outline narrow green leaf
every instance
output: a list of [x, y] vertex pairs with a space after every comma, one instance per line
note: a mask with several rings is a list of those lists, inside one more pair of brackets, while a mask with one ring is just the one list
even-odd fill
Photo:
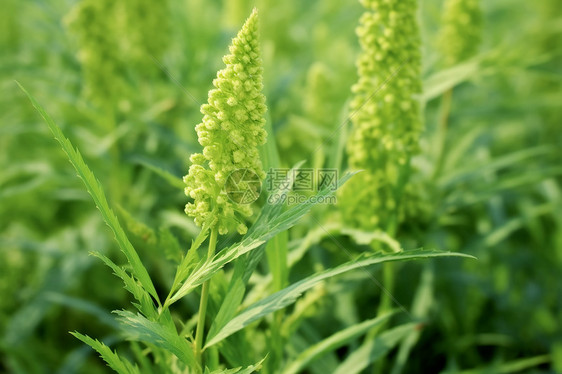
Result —
[[507, 220], [507, 221], [493, 230], [485, 236], [483, 242], [487, 247], [492, 248], [496, 246], [515, 232], [523, 227], [528, 222], [537, 217], [555, 212], [560, 208], [559, 204], [551, 203], [535, 206], [531, 209], [525, 215]]
[[246, 259], [244, 258], [236, 262], [230, 285], [226, 295], [220, 307], [219, 311], [215, 317], [207, 335], [209, 336], [213, 336], [229, 322], [235, 315], [243, 299], [245, 292], [244, 274], [246, 266]]
[[348, 356], [342, 364], [338, 366], [334, 372], [334, 374], [352, 374], [361, 373], [372, 363], [384, 356], [400, 342], [404, 338], [414, 330], [419, 325], [415, 323], [409, 323], [389, 330], [374, 338], [375, 339], [368, 340], [359, 348]]
[[519, 163], [523, 160], [548, 154], [552, 151], [552, 147], [542, 145], [513, 152], [496, 158], [488, 162], [484, 165], [471, 165], [465, 168], [458, 168], [448, 175], [445, 175], [438, 180], [439, 185], [444, 188], [450, 187], [461, 182], [465, 182], [474, 179], [480, 179], [483, 174], [485, 173], [512, 166], [517, 167]]
[[455, 139], [454, 146], [449, 147], [446, 152], [446, 158], [444, 161], [443, 159], [445, 172], [449, 172], [462, 167], [466, 164], [464, 162], [467, 157], [471, 157], [470, 152], [471, 148], [477, 144], [477, 140], [489, 131], [489, 123], [484, 123], [482, 124], [474, 124], [470, 129], [465, 132], [455, 134]]
[[313, 345], [297, 356], [283, 372], [285, 374], [295, 374], [306, 368], [309, 363], [325, 354], [334, 350], [344, 345], [350, 341], [362, 335], [374, 327], [388, 320], [396, 312], [391, 312], [376, 318], [371, 319], [349, 327], [336, 333], [329, 337]]
[[[266, 252], [269, 266], [274, 278], [274, 283], [284, 279], [286, 271], [286, 257], [283, 262], [283, 256], [287, 254], [283, 252], [283, 248], [286, 247], [287, 235], [283, 233], [280, 233], [271, 240], [266, 247]], [[262, 148], [262, 158], [264, 161], [264, 168], [267, 170], [280, 167], [280, 159], [278, 149], [273, 136], [269, 136], [267, 142]], [[265, 128], [268, 134], [274, 134], [272, 129], [270, 116], [268, 111], [267, 115]], [[285, 270], [283, 268], [285, 263]]]
[[[283, 289], [289, 282], [288, 255], [288, 230], [284, 230], [271, 239], [266, 245], [265, 252], [267, 256], [267, 260], [273, 282], [272, 283], [273, 287], [271, 291], [275, 292]], [[284, 310], [282, 309], [275, 312], [270, 330], [270, 337], [268, 340], [268, 350], [271, 356], [268, 362], [269, 368], [280, 367], [284, 349], [284, 345], [281, 333], [281, 328], [284, 317]]]
[[127, 210], [120, 206], [118, 206], [117, 209], [119, 216], [124, 224], [128, 233], [139, 240], [149, 245], [155, 245], [157, 242], [157, 237], [155, 231], [143, 222], [140, 221], [133, 217]]
[[120, 316], [119, 319], [124, 325], [124, 330], [130, 340], [141, 341], [147, 343], [153, 344], [168, 351], [176, 356], [184, 363], [190, 367], [195, 367], [197, 366], [191, 346], [185, 338], [179, 336], [174, 327], [170, 326], [165, 326], [156, 322], [151, 321], [140, 315], [136, 315], [127, 311], [122, 310], [113, 312]]
[[349, 98], [343, 106], [338, 119], [339, 128], [333, 130], [338, 132], [337, 141], [333, 141], [329, 148], [328, 165], [329, 168], [333, 168], [338, 170], [342, 170], [343, 161], [345, 156], [346, 149], [346, 145], [348, 140], [348, 135], [351, 121], [349, 116], [350, 100]]
[[[420, 282], [412, 304], [411, 313], [416, 319], [425, 320], [429, 313], [434, 301], [433, 288], [434, 274], [433, 263], [427, 263], [422, 273]], [[400, 374], [405, 366], [410, 353], [412, 349], [419, 340], [422, 331], [418, 329], [414, 329], [401, 343], [398, 352], [391, 374]]]
[[71, 334], [86, 344], [90, 346], [99, 353], [101, 358], [108, 364], [108, 366], [118, 373], [121, 374], [141, 374], [137, 367], [132, 365], [129, 361], [120, 357], [107, 346], [101, 342], [93, 339], [85, 335], [83, 335], [77, 332], [71, 332]]
[[293, 303], [304, 292], [315, 286], [315, 285], [324, 280], [346, 272], [376, 264], [387, 262], [426, 258], [456, 256], [460, 257], [475, 258], [461, 253], [456, 253], [436, 251], [415, 250], [390, 255], [378, 253], [363, 257], [357, 260], [346, 263], [336, 267], [311, 276], [293, 284], [286, 288], [269, 296], [262, 300], [252, 305], [230, 321], [217, 335], [209, 338], [206, 347], [214, 345], [253, 322], [275, 311], [283, 308]]
[[507, 173], [503, 173], [490, 180], [480, 184], [471, 184], [470, 190], [464, 189], [458, 189], [453, 191], [444, 201], [444, 206], [450, 210], [458, 210], [471, 205], [490, 200], [493, 196], [506, 191], [512, 191], [519, 188], [530, 187], [548, 179], [562, 175], [562, 167], [544, 168], [540, 168], [536, 170], [526, 170], [522, 173], [522, 169], [519, 165], [515, 171], [515, 169]]
[[273, 129], [271, 123], [271, 117], [269, 112], [270, 111], [266, 112], [266, 117], [265, 130], [268, 135], [266, 143], [260, 148], [260, 157], [263, 163], [264, 170], [268, 170], [271, 168], [275, 168], [280, 166], [280, 160], [278, 151], [275, 140]]
[[161, 177], [168, 182], [171, 186], [183, 191], [185, 184], [180, 177], [174, 175], [168, 171], [163, 169], [156, 165], [148, 161], [143, 159], [138, 158], [134, 160], [139, 164], [145, 167]]
[[288, 236], [288, 231], [283, 231], [274, 237], [267, 243], [265, 251], [266, 251], [269, 269], [273, 278], [273, 290], [278, 291], [285, 287], [288, 280]]
[[[296, 300], [294, 307], [289, 315], [283, 318], [280, 329], [280, 332], [283, 337], [287, 339], [293, 336], [295, 332], [304, 324], [307, 323], [305, 321], [317, 307], [326, 296], [327, 294], [327, 285], [319, 284], [306, 292], [303, 297]], [[335, 302], [341, 301], [342, 295], [351, 295], [351, 293], [345, 294], [337, 293]], [[347, 325], [354, 325], [357, 321], [342, 320], [343, 323]], [[345, 305], [351, 308], [351, 305]], [[353, 313], [348, 316], [354, 315]]]
[[143, 347], [140, 343], [136, 342], [131, 342], [131, 350], [136, 360], [137, 366], [139, 366], [140, 370], [142, 374], [157, 374], [152, 370], [153, 366], [151, 363], [151, 357], [147, 355], [144, 351]]
[[422, 99], [423, 101], [427, 102], [441, 95], [445, 92], [463, 82], [471, 78], [477, 74], [481, 73], [480, 67], [482, 58], [484, 56], [477, 56], [475, 58], [438, 72], [424, 79], [423, 86], [424, 87]]
[[465, 370], [455, 373], [458, 374], [486, 374], [490, 373], [499, 374], [505, 374], [516, 373], [551, 361], [550, 356], [546, 355], [532, 357], [516, 360], [509, 362], [501, 363], [490, 365], [486, 367], [474, 369]]
[[77, 173], [84, 183], [95, 204], [100, 211], [104, 220], [114, 233], [117, 242], [121, 250], [125, 255], [132, 268], [133, 273], [147, 291], [158, 301], [158, 296], [148, 273], [135, 250], [128, 239], [116, 216], [109, 206], [105, 194], [101, 185], [84, 161], [79, 151], [74, 148], [72, 144], [64, 135], [59, 127], [45, 111], [43, 108], [26, 89], [17, 82], [18, 85], [27, 96], [35, 108], [43, 118], [49, 127], [55, 138], [59, 143], [71, 162]]
[[210, 220], [203, 224], [203, 226], [197, 237], [193, 240], [190, 248], [187, 253], [183, 257], [179, 265], [176, 270], [173, 283], [164, 306], [165, 308], [172, 303], [170, 299], [174, 292], [175, 292], [192, 269], [197, 266], [201, 266], [204, 262], [199, 260], [197, 251], [209, 234], [210, 233], [209, 229], [212, 221]]

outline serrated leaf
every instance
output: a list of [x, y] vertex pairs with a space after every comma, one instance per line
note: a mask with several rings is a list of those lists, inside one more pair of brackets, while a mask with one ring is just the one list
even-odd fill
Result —
[[134, 314], [128, 311], [121, 310], [113, 312], [119, 315], [119, 319], [124, 325], [123, 329], [130, 340], [141, 341], [146, 343], [153, 344], [168, 351], [176, 356], [184, 363], [190, 367], [197, 367], [193, 352], [192, 347], [187, 340], [179, 335], [173, 326], [166, 325], [151, 321], [138, 314]]
[[154, 245], [157, 243], [157, 239], [155, 231], [143, 222], [140, 221], [135, 218], [125, 209], [121, 206], [118, 206], [117, 209], [120, 216], [124, 222], [126, 228], [129, 233], [143, 242], [149, 245]]
[[211, 372], [206, 367], [205, 374], [252, 374], [260, 370], [263, 363], [267, 357], [265, 357], [257, 363], [253, 365], [251, 365], [245, 368], [240, 367], [232, 369], [224, 369], [215, 370]]
[[193, 268], [197, 266], [201, 266], [204, 262], [203, 260], [199, 261], [197, 250], [205, 240], [209, 234], [210, 228], [212, 222], [211, 218], [204, 223], [199, 235], [193, 240], [190, 248], [187, 253], [183, 257], [178, 265], [172, 286], [164, 304], [164, 308], [171, 304], [170, 299], [176, 290], [180, 287], [181, 283], [188, 275]]
[[103, 261], [106, 265], [112, 269], [115, 275], [122, 279], [125, 285], [125, 289], [131, 293], [140, 304], [135, 304], [137, 308], [141, 312], [146, 316], [155, 319], [157, 316], [157, 312], [154, 307], [152, 300], [146, 290], [139, 285], [134, 278], [133, 278], [121, 267], [116, 264], [108, 258], [100, 253], [92, 252], [92, 255], [97, 257]]
[[177, 264], [180, 264], [183, 257], [183, 252], [177, 238], [174, 235], [169, 228], [161, 227], [158, 232], [158, 245], [159, 249], [163, 251], [167, 259], [172, 261]]
[[132, 365], [129, 361], [120, 357], [117, 353], [113, 351], [107, 346], [101, 342], [97, 340], [90, 338], [89, 336], [83, 335], [77, 332], [71, 332], [71, 334], [86, 344], [90, 346], [99, 353], [101, 358], [106, 362], [108, 366], [118, 373], [121, 374], [141, 374], [137, 367]]
[[68, 157], [79, 177], [85, 185], [88, 192], [91, 196], [102, 215], [104, 220], [113, 232], [120, 249], [125, 255], [132, 268], [133, 274], [141, 283], [144, 288], [158, 301], [158, 296], [148, 273], [135, 250], [127, 237], [116, 216], [109, 206], [105, 194], [101, 185], [84, 161], [80, 153], [64, 135], [58, 126], [46, 112], [43, 108], [25, 88], [16, 82], [29, 99], [32, 104], [42, 117]]
[[310, 289], [323, 280], [357, 269], [386, 262], [426, 258], [455, 256], [460, 257], [475, 258], [461, 253], [456, 253], [436, 251], [415, 250], [390, 255], [379, 253], [373, 254], [341, 265], [335, 268], [329, 269], [299, 281], [284, 289], [271, 295], [260, 301], [252, 305], [230, 321], [217, 335], [208, 337], [206, 348], [214, 345], [253, 322], [275, 311], [283, 308], [293, 303], [304, 292]]

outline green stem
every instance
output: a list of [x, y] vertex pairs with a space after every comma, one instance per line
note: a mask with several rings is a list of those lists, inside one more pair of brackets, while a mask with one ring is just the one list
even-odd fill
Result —
[[436, 164], [433, 175], [433, 178], [436, 178], [441, 172], [443, 167], [444, 161], [445, 149], [446, 137], [451, 109], [453, 89], [451, 88], [444, 93], [442, 98], [441, 105], [438, 132], [437, 137], [437, 145]]
[[[196, 331], [194, 353], [196, 361], [199, 365], [199, 370], [203, 373], [202, 348], [205, 321], [208, 299], [210, 283], [210, 280], [208, 280], [203, 283], [200, 301], [200, 305], [197, 326]], [[211, 259], [215, 252], [216, 245], [217, 239], [217, 228], [218, 227], [214, 226], [211, 232], [207, 256], [207, 260]]]
[[[410, 164], [411, 156], [401, 171], [398, 184], [395, 189], [394, 198], [396, 205], [395, 209], [386, 227], [386, 231], [393, 239], [397, 235], [399, 224], [399, 212], [401, 208], [401, 204], [405, 188], [410, 176], [411, 170]], [[395, 283], [395, 273], [396, 269], [393, 263], [387, 262], [382, 264], [383, 280], [383, 286], [386, 291], [381, 290], [381, 298], [377, 313], [380, 317], [391, 310], [393, 301], [390, 295], [393, 292]], [[382, 325], [375, 327], [368, 332], [367, 337], [370, 340], [375, 338], [381, 330], [385, 328], [386, 322]], [[383, 367], [384, 361], [380, 360], [373, 365], [373, 373], [378, 374], [383, 372]]]
[[[400, 222], [399, 219], [399, 215], [404, 195], [404, 191], [410, 178], [411, 170], [410, 159], [411, 161], [411, 155], [402, 169], [401, 169], [398, 183], [394, 190], [394, 195], [393, 197], [396, 205], [385, 231], [390, 237], [395, 238], [397, 234]], [[387, 291], [382, 293], [378, 311], [379, 315], [382, 315], [387, 312], [392, 308], [392, 301], [387, 292], [391, 293], [394, 289], [395, 277], [395, 268], [393, 263], [385, 263], [382, 265], [383, 269], [383, 285]]]
[[[273, 238], [266, 247], [267, 258], [271, 273], [273, 277], [272, 291], [275, 292], [282, 290], [288, 282], [287, 248], [288, 236], [287, 232], [283, 232]], [[267, 362], [267, 368], [269, 372], [275, 372], [278, 367], [280, 367], [284, 349], [283, 338], [281, 332], [281, 327], [284, 317], [284, 310], [282, 309], [277, 311], [273, 314], [274, 318], [271, 327], [269, 345], [270, 356]]]

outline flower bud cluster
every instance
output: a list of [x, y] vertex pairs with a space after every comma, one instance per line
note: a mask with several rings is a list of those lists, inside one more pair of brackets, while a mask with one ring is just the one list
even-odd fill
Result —
[[[203, 147], [203, 153], [194, 154], [189, 158], [192, 164], [184, 180], [187, 186], [185, 190], [186, 194], [194, 200], [186, 205], [186, 213], [194, 218], [195, 223], [200, 226], [214, 220], [210, 225], [218, 225], [219, 234], [226, 234], [234, 225], [239, 233], [244, 234], [247, 229], [240, 216], [249, 216], [252, 212], [249, 205], [237, 204], [229, 199], [225, 190], [225, 185], [230, 174], [241, 168], [255, 173], [262, 180], [265, 176], [257, 148], [266, 142], [266, 133], [264, 129], [266, 108], [265, 97], [262, 93], [263, 85], [263, 71], [258, 40], [258, 22], [257, 13], [255, 9], [229, 47], [230, 54], [223, 58], [226, 68], [218, 72], [213, 84], [215, 88], [209, 92], [208, 103], [201, 106], [204, 121], [196, 126], [199, 142]], [[242, 189], [247, 188], [243, 183], [237, 187]]]
[[168, 32], [167, 22], [168, 16], [167, 0], [154, 2], [149, 0], [80, 0], [65, 19], [68, 31], [78, 42], [78, 58], [81, 64], [84, 80], [84, 93], [87, 98], [96, 104], [101, 106], [118, 104], [126, 99], [131, 90], [126, 79], [132, 70], [141, 75], [150, 69], [151, 73], [158, 69], [152, 58], [159, 58], [167, 46]]
[[447, 66], [451, 66], [469, 58], [476, 54], [481, 39], [482, 15], [479, 4], [479, 0], [446, 0], [444, 5], [442, 30], [440, 38], [440, 48], [444, 57], [444, 61]]
[[[346, 184], [342, 192], [342, 212], [349, 223], [369, 229], [379, 226], [391, 216], [396, 214], [397, 204], [396, 190], [401, 188], [411, 156], [418, 151], [420, 134], [422, 130], [419, 106], [419, 95], [421, 91], [421, 70], [420, 35], [416, 19], [417, 0], [360, 0], [366, 9], [356, 30], [362, 51], [357, 62], [359, 80], [352, 88], [353, 96], [350, 109], [352, 127], [347, 146], [349, 168], [366, 170], [355, 177], [355, 182]], [[353, 200], [357, 195], [365, 198]]]

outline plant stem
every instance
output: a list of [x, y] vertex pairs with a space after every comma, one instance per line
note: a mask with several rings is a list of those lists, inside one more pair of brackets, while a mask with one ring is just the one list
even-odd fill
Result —
[[[288, 235], [286, 231], [278, 234], [270, 241], [266, 247], [267, 260], [273, 277], [273, 287], [272, 291], [275, 292], [282, 290], [287, 285], [288, 281], [287, 249]], [[281, 334], [281, 327], [284, 316], [284, 309], [276, 311], [273, 315], [273, 323], [271, 326], [271, 333], [269, 341], [269, 345], [270, 357], [267, 365], [270, 372], [274, 372], [280, 366], [283, 355], [283, 338]]]
[[[200, 301], [200, 305], [197, 326], [196, 331], [194, 353], [196, 361], [199, 365], [200, 372], [203, 372], [202, 359], [202, 348], [204, 329], [206, 313], [210, 283], [210, 280], [208, 280], [203, 283]], [[217, 227], [215, 226], [211, 232], [208, 249], [207, 260], [210, 260], [213, 255], [214, 255], [216, 246], [217, 238]]]
[[437, 144], [436, 164], [433, 175], [433, 178], [435, 178], [441, 173], [443, 166], [444, 162], [445, 146], [449, 118], [451, 109], [453, 89], [451, 88], [444, 93], [442, 97], [438, 130], [437, 137], [438, 135]]
[[[409, 157], [408, 161], [405, 165], [400, 174], [399, 182], [395, 189], [394, 198], [396, 205], [394, 212], [385, 229], [386, 233], [394, 239], [397, 234], [399, 223], [399, 213], [406, 185], [410, 177], [411, 171], [410, 163], [411, 157]], [[385, 290], [381, 289], [381, 300], [377, 311], [377, 315], [381, 316], [391, 310], [393, 301], [391, 295], [394, 289], [395, 281], [395, 265], [391, 262], [387, 262], [382, 265], [383, 277], [383, 286]], [[380, 331], [384, 329], [387, 322], [373, 328], [367, 334], [368, 339], [374, 339]], [[382, 373], [384, 360], [381, 360], [373, 364], [373, 374]]]

